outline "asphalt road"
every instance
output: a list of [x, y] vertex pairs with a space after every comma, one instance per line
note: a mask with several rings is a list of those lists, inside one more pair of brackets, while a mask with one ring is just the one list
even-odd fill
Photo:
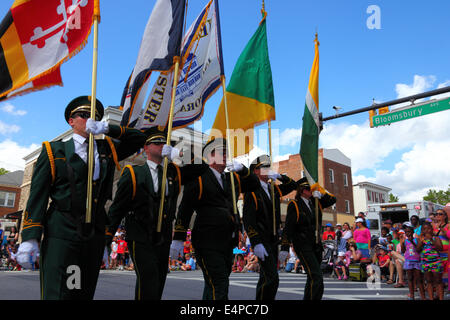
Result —
[[[335, 279], [325, 278], [325, 285], [324, 300], [406, 300], [407, 288], [395, 288], [391, 285], [382, 284], [377, 288], [369, 288], [365, 282], [341, 281]], [[39, 272], [32, 272], [2, 271], [0, 275], [0, 300], [39, 300]], [[108, 271], [101, 271], [94, 300], [133, 300], [136, 277], [133, 271]], [[203, 278], [201, 271], [176, 271], [169, 273], [163, 295], [163, 300], [201, 300], [203, 288]], [[255, 296], [255, 290], [259, 275], [255, 273], [233, 273], [230, 279], [229, 300], [253, 300]], [[280, 273], [280, 284], [276, 300], [301, 300], [306, 279], [305, 274], [285, 273]], [[447, 294], [446, 299], [450, 299]]]

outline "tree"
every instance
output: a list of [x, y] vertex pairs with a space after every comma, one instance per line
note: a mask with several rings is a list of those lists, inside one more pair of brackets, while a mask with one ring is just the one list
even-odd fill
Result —
[[391, 193], [389, 195], [389, 203], [399, 202], [399, 200], [398, 196], [396, 196]]
[[442, 204], [440, 205], [445, 205], [450, 202], [450, 183], [446, 191], [442, 190], [437, 190], [429, 189], [426, 196], [423, 197], [423, 200], [428, 201], [435, 203]]
[[7, 174], [5, 173], [9, 173], [9, 171], [3, 168], [0, 168], [0, 175]]

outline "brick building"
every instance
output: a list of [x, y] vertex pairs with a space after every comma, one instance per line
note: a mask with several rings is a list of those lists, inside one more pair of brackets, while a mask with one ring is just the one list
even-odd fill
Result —
[[[337, 200], [336, 204], [329, 208], [323, 209], [323, 226], [327, 223], [332, 223], [332, 224], [348, 222], [351, 224], [354, 222], [354, 213], [353, 196], [352, 181], [351, 160], [337, 149], [319, 149], [319, 164], [318, 168], [319, 184], [331, 193], [336, 196]], [[301, 155], [298, 154], [289, 156], [289, 159], [274, 163], [274, 167], [277, 172], [287, 175], [293, 179], [298, 180], [303, 177], [303, 169], [300, 156]], [[283, 198], [281, 211], [283, 222], [285, 216], [288, 202], [296, 196], [294, 191]]]
[[0, 218], [10, 213], [13, 213], [19, 211], [19, 205], [21, 197], [21, 187], [24, 174], [24, 171], [18, 170], [19, 171], [10, 172], [6, 174], [0, 176]]

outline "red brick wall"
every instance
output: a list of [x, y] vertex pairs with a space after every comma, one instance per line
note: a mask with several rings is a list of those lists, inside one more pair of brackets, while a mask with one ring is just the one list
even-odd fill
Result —
[[[295, 154], [290, 156], [289, 159], [285, 160], [279, 162], [274, 164], [274, 170], [281, 174], [285, 174], [296, 181], [300, 179], [301, 177], [301, 173], [303, 169], [299, 154]], [[289, 199], [293, 199], [295, 196], [296, 191], [294, 191], [284, 197], [283, 196], [283, 200]], [[278, 170], [276, 166], [276, 165], [278, 165]]]
[[[323, 186], [331, 193], [336, 196], [337, 200], [336, 205], [336, 211], [342, 213], [346, 213], [345, 200], [349, 201], [350, 210], [350, 214], [354, 215], [353, 200], [352, 178], [351, 169], [350, 167], [343, 165], [327, 159], [323, 159], [323, 164], [324, 170], [323, 174], [325, 182]], [[329, 169], [333, 169], [334, 173], [334, 184], [330, 180]], [[348, 174], [347, 175], [347, 186], [344, 186], [344, 173]], [[325, 211], [331, 212], [331, 208]]]
[[0, 206], [0, 217], [1, 217], [9, 213], [11, 213], [19, 211], [19, 204], [20, 200], [21, 190], [19, 187], [14, 187], [0, 186], [0, 191], [8, 192], [12, 192], [16, 193], [14, 207], [6, 207]]

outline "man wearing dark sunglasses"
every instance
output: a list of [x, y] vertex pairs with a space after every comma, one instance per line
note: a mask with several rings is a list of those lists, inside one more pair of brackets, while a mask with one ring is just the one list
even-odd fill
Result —
[[[157, 233], [157, 227], [161, 197], [161, 190], [163, 174], [163, 158], [167, 157], [169, 161], [183, 156], [179, 150], [166, 144], [167, 138], [167, 133], [155, 126], [147, 131], [149, 135], [144, 146], [144, 151], [147, 157], [146, 163], [142, 165], [126, 166], [123, 171], [119, 181], [114, 201], [110, 208], [108, 215], [110, 222], [108, 229], [113, 234], [125, 216], [126, 239], [136, 272], [135, 300], [161, 300], [168, 270], [169, 251], [172, 240], [172, 228], [178, 196], [182, 185], [195, 179], [209, 168], [207, 164], [187, 164], [183, 166], [178, 166], [171, 161], [168, 165], [161, 231]], [[106, 243], [111, 243], [112, 237], [111, 235]]]
[[295, 251], [303, 266], [307, 274], [307, 279], [304, 291], [304, 300], [321, 300], [324, 292], [323, 276], [321, 268], [323, 246], [320, 237], [316, 243], [316, 215], [315, 211], [314, 198], [317, 198], [319, 203], [318, 210], [318, 221], [319, 233], [322, 223], [322, 209], [330, 206], [336, 203], [336, 198], [325, 190], [317, 183], [310, 186], [306, 178], [301, 178], [297, 183], [297, 193], [294, 200], [291, 200], [288, 205], [285, 226], [283, 230], [281, 252], [289, 250], [288, 244], [292, 243]]
[[[139, 130], [112, 125], [98, 121], [103, 117], [104, 109], [100, 101], [96, 99], [96, 120], [89, 119], [91, 100], [90, 96], [82, 96], [72, 100], [65, 109], [65, 119], [73, 130], [73, 137], [66, 141], [44, 142], [41, 153], [36, 163], [31, 183], [30, 195], [24, 213], [22, 236], [22, 243], [19, 249], [18, 258], [25, 267], [29, 263], [30, 255], [36, 256], [38, 245], [40, 243], [41, 298], [54, 300], [69, 299], [93, 299], [105, 245], [105, 233], [106, 213], [104, 207], [107, 200], [112, 198], [112, 189], [115, 169], [120, 167], [118, 162], [133, 154], [141, 148], [147, 135]], [[85, 224], [88, 173], [87, 158], [89, 133], [109, 135], [105, 140], [94, 140], [94, 168], [92, 198], [92, 223]], [[49, 197], [52, 201], [48, 207]], [[109, 137], [117, 139], [113, 142]]]

